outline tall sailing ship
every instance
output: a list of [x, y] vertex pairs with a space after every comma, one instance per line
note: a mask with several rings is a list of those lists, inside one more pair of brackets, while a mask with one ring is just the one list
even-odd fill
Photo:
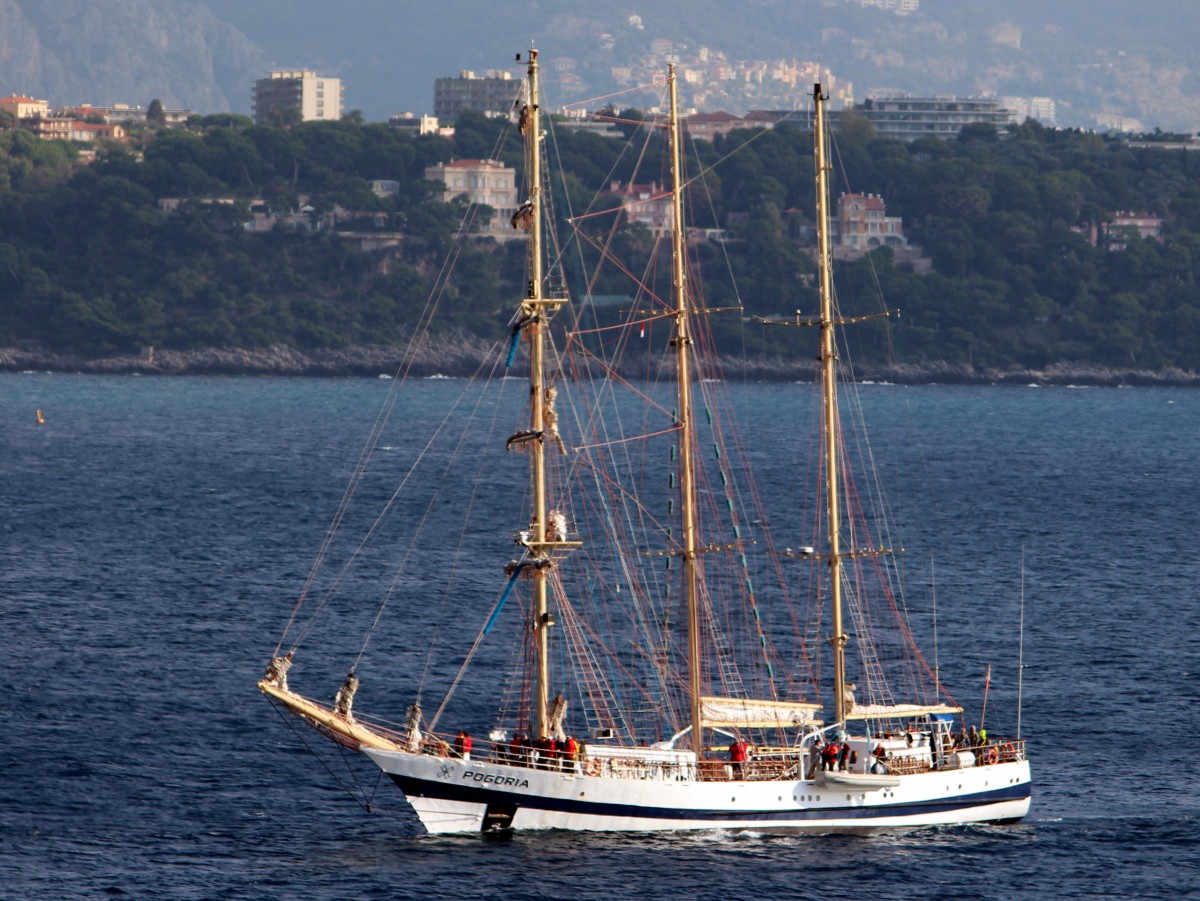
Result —
[[[510, 365], [521, 344], [528, 352], [527, 419], [486, 460], [480, 472], [498, 472], [506, 454], [528, 458], [527, 516], [509, 530], [519, 554], [504, 567], [497, 561], [492, 589], [473, 599], [455, 588], [456, 623], [477, 607], [481, 626], [446, 699], [430, 716], [421, 684], [401, 722], [366, 715], [353, 705], [366, 642], [332, 705], [310, 699], [288, 685], [289, 670], [314, 633], [294, 615], [258, 688], [332, 741], [365, 754], [396, 783], [429, 833], [471, 833], [532, 829], [609, 831], [730, 830], [825, 833], [926, 825], [1017, 821], [1029, 811], [1032, 778], [1023, 740], [978, 734], [915, 647], [893, 584], [897, 569], [880, 514], [866, 515], [850, 468], [840, 404], [837, 329], [855, 320], [838, 315], [830, 266], [826, 98], [819, 83], [813, 91], [820, 302], [816, 315], [780, 324], [811, 327], [818, 340], [819, 448], [814, 468], [813, 544], [781, 551], [770, 534], [764, 500], [746, 482], [755, 448], [725, 429], [733, 412], [708, 393], [721, 387], [720, 370], [707, 360], [707, 315], [685, 252], [684, 168], [673, 66], [669, 70], [668, 168], [669, 297], [642, 284], [624, 321], [614, 328], [567, 315], [560, 249], [548, 236], [553, 193], [546, 188], [538, 52], [531, 51], [517, 117], [524, 140], [527, 195], [512, 224], [528, 231], [528, 279], [501, 355]], [[479, 650], [507, 622], [514, 642], [512, 669], [474, 678], [474, 691], [495, 690], [498, 713], [475, 734], [441, 728], [453, 694]], [[669, 326], [670, 376], [656, 389], [623, 379], [605, 352], [656, 326]], [[646, 400], [631, 434], [620, 431], [632, 408], [618, 387]], [[820, 699], [822, 661], [832, 659], [832, 677]], [[567, 321], [565, 351], [556, 348], [558, 319]], [[774, 573], [776, 588], [758, 588], [758, 572]], [[819, 612], [796, 613], [804, 591]], [[663, 456], [642, 449], [654, 439], [667, 442]], [[668, 459], [666, 480], [647, 470]], [[334, 521], [340, 523], [354, 491], [349, 489]], [[774, 633], [792, 625], [792, 646]], [[412, 587], [414, 597], [427, 597], [428, 582]], [[886, 613], [898, 617], [890, 629], [879, 629]], [[383, 608], [403, 580], [384, 591]], [[316, 583], [316, 565], [300, 601]]]

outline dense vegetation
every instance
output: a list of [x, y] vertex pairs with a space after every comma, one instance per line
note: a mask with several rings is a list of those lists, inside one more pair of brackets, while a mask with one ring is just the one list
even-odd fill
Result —
[[[90, 355], [135, 351], [142, 345], [176, 348], [286, 344], [304, 349], [403, 341], [438, 279], [463, 211], [459, 205], [434, 202], [423, 169], [441, 160], [496, 156], [519, 167], [521, 150], [502, 122], [466, 115], [452, 139], [405, 136], [352, 115], [343, 121], [274, 129], [228, 115], [196, 119], [188, 130], [162, 130], [142, 136], [142, 148], [110, 151], [89, 166], [76, 166], [72, 148], [14, 130], [0, 131], [0, 345], [27, 344]], [[885, 249], [843, 269], [837, 284], [845, 313], [879, 310], [877, 283], [888, 307], [903, 309], [901, 324], [872, 323], [859, 331], [858, 359], [1038, 366], [1057, 361], [1140, 368], [1200, 367], [1200, 159], [1180, 150], [1138, 148], [1081, 131], [1049, 131], [1030, 123], [1001, 135], [986, 126], [966, 131], [956, 143], [925, 140], [909, 145], [876, 138], [866, 123], [846, 120], [837, 145], [837, 189], [880, 194], [935, 263], [930, 274], [905, 272]], [[688, 146], [689, 169], [702, 185], [689, 206], [693, 225], [725, 228], [731, 240], [697, 246], [709, 306], [742, 306], [746, 314], [713, 316], [718, 341], [741, 353], [799, 357], [790, 336], [756, 325], [754, 318], [814, 309], [813, 261], [806, 243], [813, 205], [812, 140], [806, 128], [783, 125], [769, 132], [741, 132]], [[458, 249], [453, 277], [441, 298], [445, 326], [497, 336], [520, 294], [523, 248], [474, 239]], [[636, 157], [615, 140], [557, 128], [547, 146], [568, 187], [555, 193], [558, 212], [581, 212], [610, 180], [633, 178]], [[274, 210], [298, 209], [302, 195], [316, 215], [335, 206], [378, 215], [406, 237], [398, 249], [369, 253], [329, 231], [249, 233], [243, 228], [251, 198], [263, 198]], [[1124, 250], [1093, 244], [1079, 229], [1099, 228], [1119, 209], [1167, 216], [1162, 241], [1126, 238]], [[585, 244], [563, 271], [577, 294], [631, 294], [631, 284], [615, 274], [592, 281], [593, 244]], [[633, 257], [649, 254], [650, 236], [637, 223], [609, 232], [611, 217], [598, 217], [583, 227]], [[235, 203], [191, 203], [166, 216], [159, 198], [235, 197]], [[382, 198], [369, 191], [368, 178], [399, 181], [400, 194]], [[661, 148], [652, 144], [640, 170], [661, 176]]]

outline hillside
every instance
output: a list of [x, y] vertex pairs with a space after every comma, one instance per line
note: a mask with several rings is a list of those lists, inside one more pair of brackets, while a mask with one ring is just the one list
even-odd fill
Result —
[[[500, 160], [518, 169], [524, 157], [508, 121], [464, 114], [453, 139], [404, 136], [381, 124], [307, 123], [285, 130], [222, 117], [145, 135], [139, 157], [117, 149], [89, 166], [73, 166], [74, 148], [15, 130], [0, 131], [0, 346], [88, 358], [170, 351], [295, 349], [307, 354], [366, 345], [404, 346], [435, 298], [440, 310], [431, 339], [495, 341], [505, 333], [525, 277], [523, 243], [456, 239], [466, 208], [434, 200], [425, 167], [495, 149]], [[1026, 124], [1003, 135], [979, 126], [950, 143], [927, 138], [910, 144], [875, 138], [868, 127], [839, 133], [834, 190], [879, 194], [932, 264], [927, 273], [885, 248], [837, 269], [839, 303], [848, 316], [878, 312], [881, 302], [904, 313], [895, 321], [873, 319], [854, 332], [856, 364], [950, 367], [943, 372], [1034, 371], [1062, 365], [1151, 371], [1200, 370], [1200, 170], [1194, 153]], [[740, 131], [690, 145], [685, 158], [699, 171], [688, 220], [706, 235], [694, 247], [707, 306], [726, 310], [709, 324], [716, 347], [766, 369], [802, 363], [806, 354], [785, 332], [759, 323], [815, 308], [810, 209], [814, 209], [812, 135], [806, 127], [783, 124], [769, 132]], [[622, 304], [584, 304], [585, 297], [670, 296], [670, 266], [655, 265], [656, 243], [645, 225], [614, 216], [621, 200], [605, 192], [612, 180], [639, 185], [664, 178], [661, 134], [633, 153], [623, 142], [557, 127], [550, 141], [555, 209], [594, 212], [558, 226], [571, 245], [558, 278], [598, 325], [618, 325]], [[1113, 222], [1118, 210], [1139, 210], [1161, 219], [1150, 237]], [[292, 216], [268, 230], [247, 231], [252, 205]], [[382, 229], [396, 240], [372, 251], [328, 217], [338, 206], [344, 229], [367, 232], [370, 247]], [[368, 179], [395, 180], [396, 194], [374, 195]]]
[[[1092, 127], [1122, 118], [1139, 120], [1146, 130], [1195, 131], [1200, 128], [1200, 62], [1192, 45], [1200, 29], [1200, 4], [1178, 0], [1014, 0], [1000, 5], [982, 0], [921, 0], [918, 13], [906, 15], [860, 6], [857, 0], [667, 0], [645, 5], [583, 3], [578, 0], [518, 0], [498, 6], [489, 0], [447, 0], [425, 16], [389, 0], [348, 0], [338, 5], [334, 28], [325, 0], [275, 0], [271, 4], [228, 0], [0, 0], [0, 84], [63, 104], [87, 101], [145, 103], [153, 97], [203, 113], [219, 111], [249, 112], [251, 82], [274, 66], [314, 68], [345, 79], [347, 104], [377, 122], [400, 110], [432, 111], [432, 80], [464, 70], [502, 68], [535, 39], [548, 62], [546, 90], [550, 101], [559, 103], [601, 96], [617, 88], [613, 68], [661, 70], [664, 58], [650, 51], [654, 39], [668, 39], [681, 61], [722, 54], [733, 60], [814, 60], [853, 86], [858, 99], [880, 91], [1047, 96], [1057, 100], [1061, 125]], [[768, 80], [727, 98], [720, 91], [706, 99], [738, 111], [750, 106], [792, 106], [798, 94], [794, 87], [773, 87]]]
[[54, 107], [89, 102], [100, 106], [120, 102], [144, 106], [157, 97], [169, 108], [184, 108], [207, 112], [248, 107], [251, 82], [270, 66], [263, 52], [231, 23], [216, 16], [207, 4], [186, 0], [0, 0], [0, 91], [23, 93], [49, 100]]

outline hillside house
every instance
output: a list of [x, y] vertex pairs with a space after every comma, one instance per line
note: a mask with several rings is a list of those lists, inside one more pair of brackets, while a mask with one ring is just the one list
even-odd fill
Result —
[[476, 233], [504, 241], [523, 237], [523, 233], [512, 226], [512, 219], [518, 208], [515, 171], [497, 160], [465, 159], [426, 167], [425, 180], [442, 183], [443, 189], [438, 198], [444, 203], [462, 195], [470, 204], [490, 206], [495, 212], [489, 224]]
[[656, 182], [641, 185], [635, 184], [622, 185], [620, 181], [612, 181], [608, 192], [620, 198], [623, 210], [628, 221], [644, 223], [655, 234], [659, 234], [673, 227], [673, 215], [672, 198], [670, 192]]
[[[859, 256], [884, 245], [899, 250], [908, 246], [900, 217], [887, 217], [886, 206], [881, 196], [873, 194], [841, 194], [837, 204], [837, 217], [833, 225], [835, 256]], [[842, 249], [840, 255], [836, 249]]]

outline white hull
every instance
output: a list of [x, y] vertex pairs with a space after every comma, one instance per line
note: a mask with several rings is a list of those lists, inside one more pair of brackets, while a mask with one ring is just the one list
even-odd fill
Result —
[[866, 831], [881, 828], [1015, 821], [1027, 815], [1030, 803], [1030, 767], [1026, 760], [979, 767], [902, 776], [899, 786], [861, 790], [809, 780], [728, 781], [674, 781], [586, 775], [363, 748], [366, 752], [399, 786], [429, 833], [479, 833], [494, 828], [600, 831], [656, 831], [719, 830], [828, 833]]

